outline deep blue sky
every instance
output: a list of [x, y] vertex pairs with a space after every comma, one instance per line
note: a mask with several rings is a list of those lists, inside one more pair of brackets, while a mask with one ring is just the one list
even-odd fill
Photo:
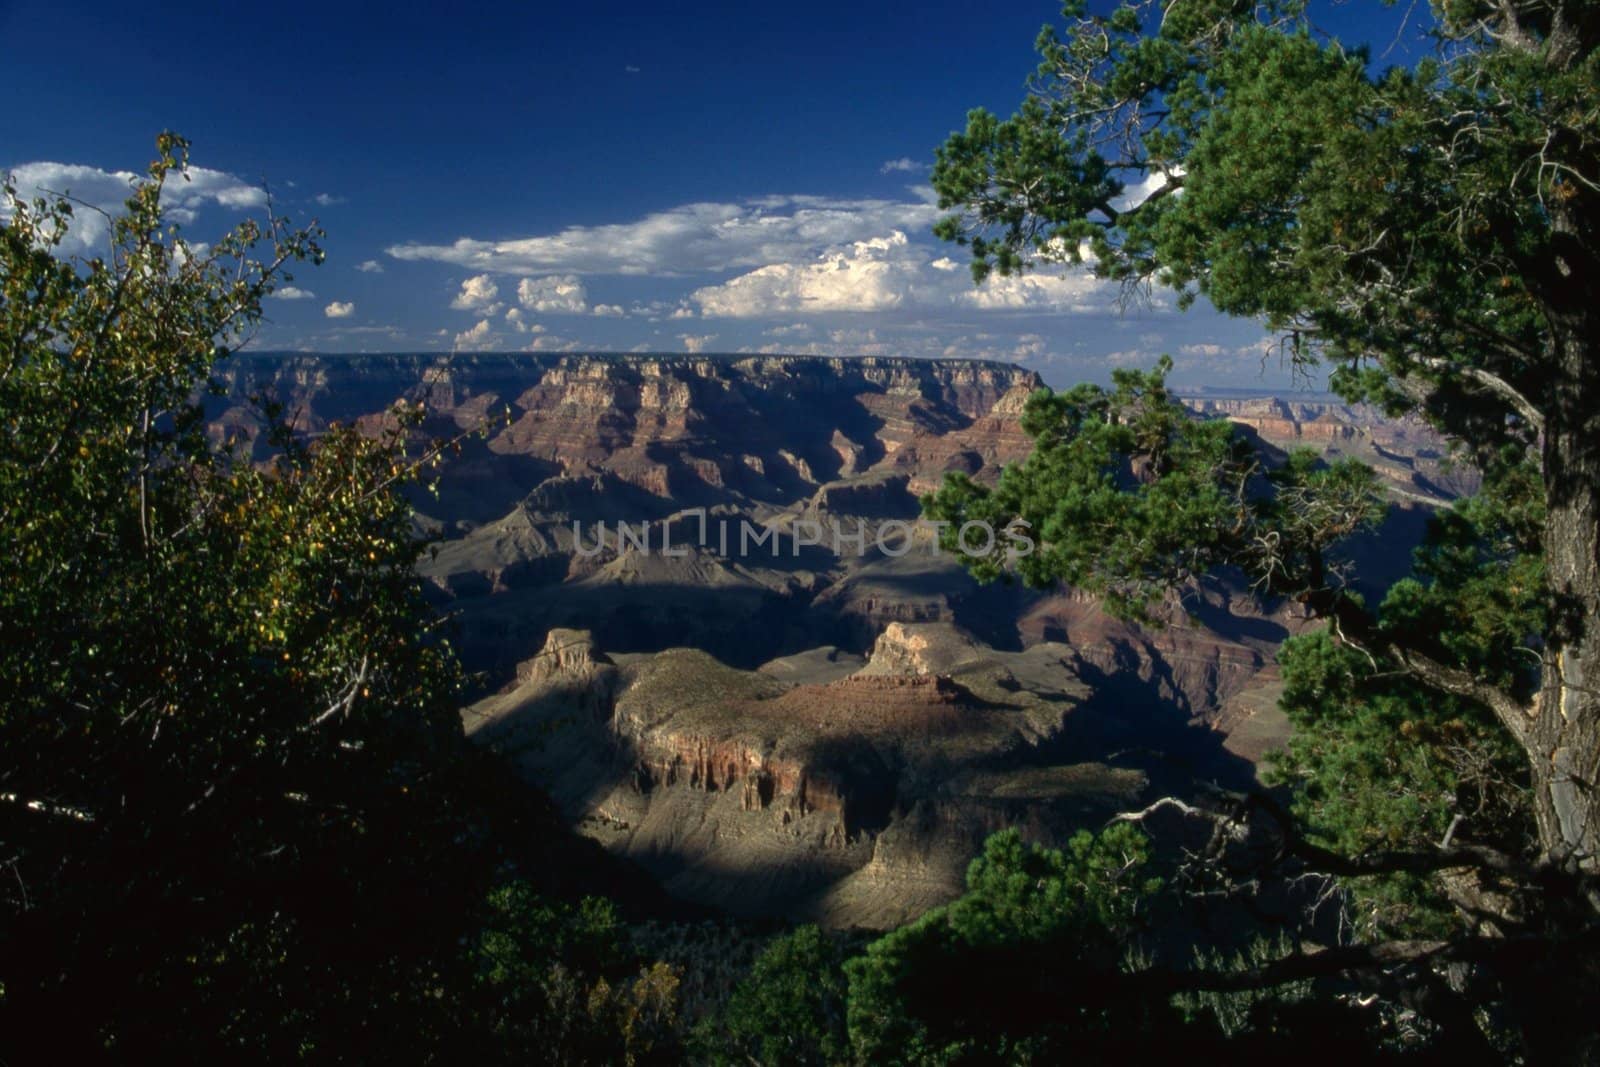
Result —
[[[194, 141], [194, 164], [215, 172], [192, 188], [193, 238], [214, 233], [252, 205], [251, 186], [268, 182], [280, 209], [326, 226], [329, 262], [295, 277], [301, 299], [275, 299], [256, 346], [346, 350], [566, 347], [981, 355], [1026, 361], [1057, 383], [1173, 352], [1182, 382], [1245, 385], [1260, 383], [1259, 331], [1208, 312], [1117, 311], [1104, 287], [1076, 277], [976, 298], [927, 232], [926, 169], [934, 149], [974, 105], [1010, 113], [1034, 61], [1032, 43], [1055, 3], [586, 4], [167, 4], [151, 7], [0, 0], [0, 167], [97, 201], [115, 199], [122, 172], [142, 169], [159, 129], [176, 129]], [[1346, 39], [1392, 40], [1398, 13], [1361, 0], [1322, 6], [1320, 21]]]

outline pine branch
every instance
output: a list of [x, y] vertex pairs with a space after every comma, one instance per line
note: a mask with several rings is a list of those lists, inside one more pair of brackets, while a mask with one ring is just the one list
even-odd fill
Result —
[[1321, 590], [1301, 598], [1316, 615], [1328, 619], [1337, 638], [1373, 657], [1389, 657], [1415, 679], [1431, 689], [1478, 703], [1489, 709], [1519, 744], [1525, 745], [1538, 712], [1536, 704], [1521, 700], [1504, 688], [1481, 680], [1470, 672], [1441, 662], [1423, 651], [1402, 644], [1376, 628], [1369, 614], [1340, 590]]

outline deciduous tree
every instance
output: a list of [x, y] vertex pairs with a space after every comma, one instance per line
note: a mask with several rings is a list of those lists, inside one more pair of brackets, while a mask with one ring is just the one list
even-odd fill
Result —
[[185, 142], [165, 134], [147, 178], [134, 185], [100, 256], [71, 260], [57, 253], [77, 206], [62, 198], [23, 203], [7, 184], [0, 247], [0, 878], [0, 998], [8, 1058], [289, 1058], [353, 1054], [415, 1058], [430, 1037], [453, 1031], [460, 1000], [441, 991], [470, 985], [461, 927], [486, 892], [494, 858], [478, 844], [484, 820], [455, 710], [461, 675], [419, 595], [410, 507], [397, 489], [419, 473], [405, 430], [415, 411], [398, 411], [395, 431], [371, 437], [340, 427], [307, 444], [279, 423], [275, 459], [256, 467], [207, 438], [202, 408], [212, 367], [252, 333], [265, 297], [295, 264], [320, 260], [319, 233], [276, 218], [242, 224], [208, 247], [190, 243], [161, 205], [165, 188], [185, 179]]

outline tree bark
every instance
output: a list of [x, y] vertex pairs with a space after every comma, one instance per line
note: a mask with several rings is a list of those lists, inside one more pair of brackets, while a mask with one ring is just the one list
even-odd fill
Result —
[[[1550, 859], [1591, 871], [1600, 869], [1600, 761], [1600, 611], [1600, 567], [1595, 550], [1600, 533], [1600, 461], [1593, 444], [1575, 441], [1576, 433], [1551, 434], [1545, 450], [1548, 489], [1544, 555], [1556, 616], [1544, 655], [1538, 711], [1526, 738], [1534, 789], [1535, 812], [1542, 849]], [[1584, 431], [1591, 441], [1600, 443], [1600, 426], [1590, 425]]]
[[1548, 860], [1590, 872], [1600, 870], [1600, 694], [1600, 432], [1600, 264], [1588, 196], [1579, 195], [1571, 205], [1553, 212], [1553, 257], [1542, 296], [1551, 330], [1551, 362], [1542, 454], [1546, 492], [1546, 514], [1543, 546], [1552, 608], [1536, 714], [1524, 741], [1529, 756], [1540, 847]]

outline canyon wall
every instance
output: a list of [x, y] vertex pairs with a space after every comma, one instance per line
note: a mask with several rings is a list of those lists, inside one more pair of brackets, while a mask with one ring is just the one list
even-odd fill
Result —
[[[436, 491], [415, 496], [417, 528], [436, 542], [417, 566], [483, 696], [464, 715], [474, 737], [501, 750], [556, 799], [576, 827], [648, 869], [678, 896], [743, 913], [802, 916], [842, 925], [894, 925], [951, 898], [985, 834], [1010, 824], [1051, 843], [1144, 799], [1209, 781], [1249, 785], [1258, 759], [1284, 738], [1274, 651], [1306, 622], [1288, 605], [1259, 603], [1239, 582], [1199, 582], [1162, 608], [1168, 625], [1144, 629], [1113, 619], [1079, 592], [979, 585], [916, 524], [919, 497], [956, 470], [986, 481], [1029, 453], [1019, 416], [1040, 378], [1011, 364], [876, 358], [522, 355], [258, 356], [230, 360], [211, 408], [211, 433], [264, 456], [256, 395], [270, 395], [309, 434], [341, 421], [378, 429], [397, 400], [425, 405], [419, 439], [461, 438], [438, 473]], [[1373, 463], [1395, 495], [1389, 526], [1354, 548], [1372, 574], [1397, 573], [1431, 506], [1459, 489], [1439, 442], [1423, 428], [1324, 401], [1191, 398], [1197, 417], [1228, 417], [1275, 455], [1295, 446]]]

